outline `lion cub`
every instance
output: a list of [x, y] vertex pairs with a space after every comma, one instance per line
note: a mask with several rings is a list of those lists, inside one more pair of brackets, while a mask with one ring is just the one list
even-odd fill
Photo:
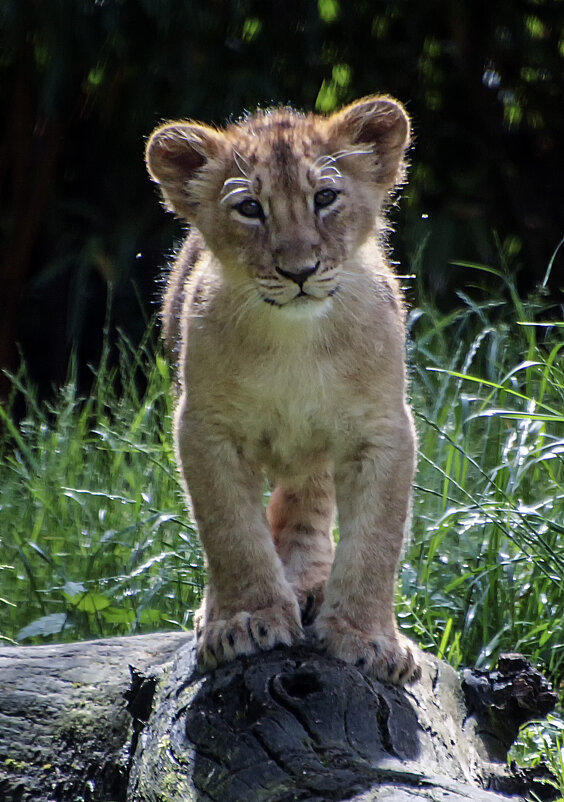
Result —
[[[409, 140], [409, 120], [402, 106], [390, 98], [374, 96], [359, 101], [328, 117], [298, 113], [288, 108], [261, 111], [221, 130], [187, 120], [164, 125], [151, 134], [146, 153], [148, 170], [161, 189], [168, 208], [192, 225], [170, 275], [162, 313], [165, 341], [177, 357], [180, 386], [174, 425], [175, 448], [207, 558], [209, 582], [197, 622], [199, 664], [204, 668], [301, 639], [302, 625], [311, 624], [318, 648], [357, 666], [372, 677], [403, 684], [420, 676], [412, 645], [398, 632], [393, 611], [395, 580], [408, 514], [415, 459], [415, 433], [405, 395], [404, 314], [398, 284], [388, 266], [382, 242], [384, 203], [403, 176], [403, 155]], [[274, 487], [266, 513], [263, 507], [264, 474]], [[340, 536], [336, 551], [331, 534], [337, 508]]]

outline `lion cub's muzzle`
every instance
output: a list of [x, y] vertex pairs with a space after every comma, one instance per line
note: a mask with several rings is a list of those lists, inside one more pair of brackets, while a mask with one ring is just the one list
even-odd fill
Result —
[[283, 267], [279, 265], [275, 266], [277, 280], [272, 276], [268, 279], [259, 281], [263, 298], [269, 304], [281, 307], [293, 306], [295, 301], [301, 305], [305, 304], [325, 301], [336, 293], [338, 289], [335, 271], [324, 271], [321, 267], [321, 263], [318, 259], [314, 264]]

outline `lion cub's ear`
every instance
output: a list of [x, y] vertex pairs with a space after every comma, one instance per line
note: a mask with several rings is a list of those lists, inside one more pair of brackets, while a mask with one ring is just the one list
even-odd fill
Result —
[[208, 126], [189, 122], [175, 122], [156, 129], [151, 136], [147, 144], [145, 157], [148, 171], [153, 179], [159, 184], [168, 208], [178, 214], [190, 220], [199, 200], [198, 170], [221, 156], [223, 151], [223, 138], [221, 133]]
[[333, 137], [346, 149], [346, 145], [364, 146], [374, 154], [375, 180], [384, 187], [391, 188], [403, 179], [403, 157], [410, 140], [410, 126], [409, 119], [402, 105], [393, 99], [383, 96], [371, 96], [355, 102], [331, 116], [330, 120]]

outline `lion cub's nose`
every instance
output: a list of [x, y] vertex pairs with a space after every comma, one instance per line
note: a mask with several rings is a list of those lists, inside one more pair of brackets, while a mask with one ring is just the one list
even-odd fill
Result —
[[310, 275], [316, 272], [319, 266], [319, 261], [315, 265], [311, 266], [311, 265], [299, 267], [292, 270], [285, 270], [278, 266], [276, 267], [276, 271], [281, 275], [298, 284], [301, 288]]

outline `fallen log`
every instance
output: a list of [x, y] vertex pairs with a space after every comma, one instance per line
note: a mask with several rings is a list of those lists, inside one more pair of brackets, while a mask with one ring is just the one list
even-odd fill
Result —
[[492, 802], [521, 798], [533, 788], [540, 798], [551, 799], [550, 790], [535, 778], [511, 770], [505, 762], [506, 748], [524, 719], [546, 714], [556, 701], [543, 677], [521, 658], [507, 658], [496, 672], [465, 673], [462, 684], [454, 669], [426, 654], [422, 680], [407, 689], [368, 680], [357, 669], [318, 654], [304, 645], [239, 660], [204, 676], [196, 671], [192, 635], [171, 633], [59, 645], [5, 648], [0, 650], [0, 800], [8, 802], [182, 802], [275, 802], [336, 800], [414, 802], [425, 800]]

